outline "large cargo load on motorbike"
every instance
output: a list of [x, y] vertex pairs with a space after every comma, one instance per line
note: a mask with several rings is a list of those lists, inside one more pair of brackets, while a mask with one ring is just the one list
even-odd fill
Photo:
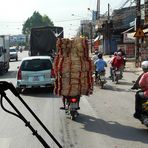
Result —
[[49, 56], [56, 52], [56, 42], [58, 37], [63, 37], [63, 27], [55, 27], [47, 26], [45, 27], [41, 27], [33, 28], [31, 29], [30, 42], [30, 56], [43, 55], [47, 55], [45, 56], [49, 55]]
[[89, 56], [88, 43], [86, 39], [87, 38], [80, 38], [68, 39], [62, 38], [64, 39], [59, 39], [58, 38], [56, 46], [57, 45], [58, 52], [55, 58], [54, 63], [54, 68], [56, 77], [55, 86], [55, 94], [59, 95], [68, 96], [87, 95], [88, 95], [92, 94], [93, 90], [93, 80], [92, 75], [93, 71], [92, 62]]

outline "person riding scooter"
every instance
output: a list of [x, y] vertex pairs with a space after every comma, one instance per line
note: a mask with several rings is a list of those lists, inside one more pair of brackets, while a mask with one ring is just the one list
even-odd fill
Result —
[[143, 73], [138, 77], [135, 83], [131, 89], [138, 89], [140, 88], [139, 92], [138, 90], [135, 96], [135, 112], [133, 116], [138, 119], [142, 118], [141, 117], [142, 112], [143, 114], [142, 107], [142, 103], [143, 103], [148, 100], [148, 61], [143, 61], [141, 65], [142, 70], [143, 68]]
[[103, 60], [103, 56], [100, 52], [100, 54], [98, 54], [98, 60], [96, 60], [94, 64], [95, 64], [95, 81], [97, 78], [98, 73], [103, 72], [105, 73], [105, 67], [107, 67], [107, 65], [106, 61]]
[[111, 78], [113, 76], [113, 72], [112, 74], [113, 70], [120, 70], [121, 72], [121, 76], [122, 78], [122, 74], [124, 65], [124, 60], [122, 56], [122, 54], [123, 53], [119, 52], [117, 54], [113, 59], [111, 63], [112, 66], [111, 71]]

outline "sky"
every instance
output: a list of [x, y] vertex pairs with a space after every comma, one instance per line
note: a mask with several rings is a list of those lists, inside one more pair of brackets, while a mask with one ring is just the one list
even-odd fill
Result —
[[[76, 33], [80, 24], [80, 20], [87, 19], [91, 20], [92, 12], [92, 10], [96, 10], [97, 4], [97, 0], [1, 0], [2, 2], [0, 6], [0, 34], [8, 34], [12, 35], [21, 34], [22, 32], [22, 26], [27, 19], [28, 18], [32, 16], [34, 11], [38, 11], [41, 15], [47, 15], [53, 22], [55, 26], [59, 26], [64, 28], [64, 37], [73, 37]], [[120, 8], [127, 0], [100, 0], [100, 13], [103, 14], [107, 11], [108, 7], [108, 2], [110, 5], [110, 9], [112, 10]], [[88, 11], [88, 8], [90, 8], [90, 11]], [[143, 0], [141, 0], [142, 3]]]

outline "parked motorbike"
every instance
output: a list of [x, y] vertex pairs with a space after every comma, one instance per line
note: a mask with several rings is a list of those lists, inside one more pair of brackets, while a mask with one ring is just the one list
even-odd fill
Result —
[[107, 82], [106, 79], [105, 75], [105, 71], [103, 71], [97, 74], [97, 80], [96, 81], [98, 85], [102, 88], [104, 88], [104, 84]]
[[116, 84], [118, 84], [119, 80], [122, 79], [122, 73], [121, 69], [113, 69], [112, 74], [112, 81], [114, 82], [115, 80]]
[[74, 120], [76, 119], [79, 114], [78, 111], [80, 109], [79, 106], [80, 96], [73, 96], [75, 97], [67, 96], [69, 97], [65, 96], [67, 97], [64, 96], [65, 104], [65, 113], [70, 116], [71, 119]]

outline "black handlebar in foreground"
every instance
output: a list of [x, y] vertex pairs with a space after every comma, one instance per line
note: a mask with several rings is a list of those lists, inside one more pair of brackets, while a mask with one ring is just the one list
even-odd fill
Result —
[[[59, 148], [63, 148], [62, 147], [60, 144], [55, 138], [49, 131], [46, 127], [36, 115], [26, 103], [20, 96], [16, 89], [15, 88], [13, 84], [5, 81], [0, 81], [0, 87], [1, 101], [1, 105], [4, 110], [5, 111], [12, 114], [17, 116], [19, 118], [25, 122], [25, 126], [29, 127], [29, 128], [41, 143], [45, 148], [50, 148], [50, 147], [46, 142], [37, 132], [37, 130], [36, 130], [31, 126], [30, 122], [25, 119], [25, 118], [16, 107], [10, 100], [6, 95], [5, 91], [8, 90], [10, 90], [15, 96], [19, 98], [19, 99], [32, 115], [38, 122], [47, 133], [58, 146]], [[16, 112], [17, 114], [11, 112], [5, 109], [3, 105], [2, 98], [4, 97], [7, 101], [12, 107]]]

